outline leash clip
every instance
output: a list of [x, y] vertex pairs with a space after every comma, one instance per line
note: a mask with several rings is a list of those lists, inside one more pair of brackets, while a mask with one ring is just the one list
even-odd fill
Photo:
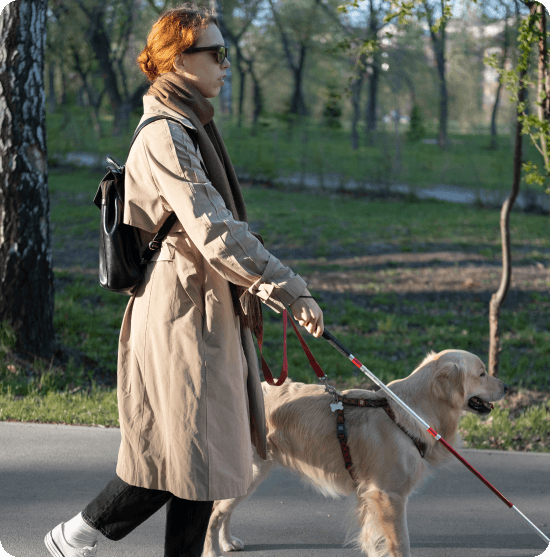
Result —
[[326, 374], [318, 379], [325, 384], [325, 390], [330, 393], [333, 399], [333, 403], [335, 404], [338, 402], [337, 393], [336, 389], [328, 384], [327, 380], [329, 379], [326, 375]]

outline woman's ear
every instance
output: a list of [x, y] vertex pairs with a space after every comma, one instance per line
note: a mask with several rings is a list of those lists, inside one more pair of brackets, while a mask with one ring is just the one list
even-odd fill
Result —
[[173, 64], [175, 70], [181, 72], [185, 71], [185, 69], [183, 63], [183, 57], [180, 52], [175, 56]]

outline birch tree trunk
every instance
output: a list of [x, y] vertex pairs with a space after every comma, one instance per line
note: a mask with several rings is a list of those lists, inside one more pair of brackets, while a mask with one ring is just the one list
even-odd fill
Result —
[[0, 14], [0, 125], [1, 129], [0, 174], [0, 320], [7, 320], [13, 327], [17, 336], [16, 350], [44, 357], [51, 356], [56, 347], [53, 319], [54, 305], [54, 279], [52, 267], [45, 117], [44, 63], [47, 0], [16, 0], [7, 4]]

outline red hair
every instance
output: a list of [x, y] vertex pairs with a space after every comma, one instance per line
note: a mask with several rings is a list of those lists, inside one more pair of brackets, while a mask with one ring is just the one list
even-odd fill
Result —
[[147, 44], [136, 60], [141, 70], [152, 83], [162, 73], [173, 71], [174, 58], [183, 51], [194, 46], [201, 31], [205, 29], [212, 22], [219, 27], [219, 23], [214, 14], [214, 10], [188, 2], [179, 7], [163, 12], [153, 25], [147, 39]]

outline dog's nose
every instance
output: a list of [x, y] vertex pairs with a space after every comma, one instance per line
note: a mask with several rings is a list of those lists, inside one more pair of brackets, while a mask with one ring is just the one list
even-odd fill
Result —
[[503, 384], [504, 394], [506, 394], [506, 393], [509, 389], [509, 388], [508, 384], [504, 383]]

